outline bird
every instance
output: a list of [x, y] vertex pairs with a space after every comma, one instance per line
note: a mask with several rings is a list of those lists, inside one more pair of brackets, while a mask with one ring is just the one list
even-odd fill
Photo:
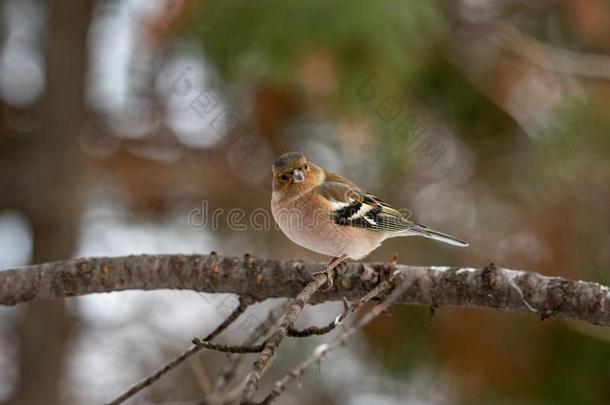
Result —
[[333, 258], [324, 271], [315, 273], [326, 273], [328, 288], [332, 288], [334, 269], [347, 259], [359, 260], [371, 253], [386, 239], [405, 236], [420, 236], [460, 247], [467, 247], [468, 243], [455, 237], [429, 228], [413, 221], [377, 197], [363, 190], [351, 180], [327, 170], [308, 160], [302, 153], [290, 152], [277, 157], [272, 166], [272, 184], [271, 207], [272, 215], [281, 230], [290, 240], [307, 249]]

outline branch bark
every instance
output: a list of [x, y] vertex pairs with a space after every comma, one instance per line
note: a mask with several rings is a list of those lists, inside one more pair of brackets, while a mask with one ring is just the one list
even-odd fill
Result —
[[[306, 283], [312, 280], [311, 273], [323, 270], [325, 263], [260, 259], [247, 255], [242, 258], [224, 257], [213, 253], [209, 255], [147, 255], [105, 258], [89, 258], [68, 260], [0, 271], [0, 305], [11, 305], [38, 300], [77, 296], [85, 294], [128, 290], [185, 289], [201, 292], [247, 295], [258, 301], [276, 297], [296, 297]], [[449, 267], [431, 267], [396, 265], [397, 277], [407, 279], [409, 287], [396, 302], [406, 304], [415, 304], [437, 307], [443, 306], [492, 308], [506, 311], [533, 312], [544, 318], [573, 319], [604, 326], [610, 325], [610, 300], [608, 287], [596, 283], [570, 280], [558, 277], [548, 277], [536, 273], [499, 268], [492, 265], [481, 269]], [[338, 276], [333, 289], [315, 294], [311, 303], [347, 299], [358, 299], [374, 288], [387, 270], [383, 263], [348, 262], [346, 271]]]

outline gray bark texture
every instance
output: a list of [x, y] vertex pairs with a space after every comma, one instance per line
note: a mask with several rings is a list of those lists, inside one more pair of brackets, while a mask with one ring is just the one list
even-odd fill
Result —
[[[209, 255], [146, 255], [104, 258], [85, 258], [68, 260], [0, 271], [0, 305], [13, 305], [38, 300], [53, 299], [95, 293], [131, 290], [183, 289], [211, 293], [231, 293], [248, 296], [259, 301], [275, 297], [295, 297], [312, 278], [311, 273], [322, 270], [326, 263], [259, 259], [248, 255], [239, 258], [221, 256], [213, 253]], [[598, 325], [610, 326], [610, 301], [607, 287], [596, 283], [570, 280], [565, 278], [544, 276], [536, 273], [499, 268], [493, 265], [480, 269], [449, 267], [430, 267], [399, 265], [392, 267], [382, 263], [349, 262], [338, 277], [332, 290], [317, 293], [310, 303], [360, 298], [393, 271], [410, 285], [396, 303], [426, 305], [434, 308], [443, 306], [493, 308], [501, 310], [535, 313], [542, 318], [574, 319]]]

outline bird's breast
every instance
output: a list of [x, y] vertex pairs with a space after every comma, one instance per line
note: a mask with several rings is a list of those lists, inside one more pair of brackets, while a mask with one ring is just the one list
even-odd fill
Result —
[[357, 259], [366, 255], [380, 244], [383, 236], [379, 233], [347, 226], [338, 225], [331, 219], [331, 209], [329, 205], [321, 204], [306, 198], [302, 198], [297, 201], [283, 203], [272, 200], [271, 204], [273, 217], [280, 228], [287, 237], [294, 242], [306, 248], [319, 253], [335, 257], [345, 254], [352, 258]]

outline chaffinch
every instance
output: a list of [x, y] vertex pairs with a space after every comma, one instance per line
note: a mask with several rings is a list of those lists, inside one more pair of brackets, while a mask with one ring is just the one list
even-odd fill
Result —
[[412, 221], [378, 198], [362, 190], [348, 179], [326, 170], [307, 160], [302, 154], [292, 152], [283, 155], [276, 159], [273, 165], [273, 172], [271, 205], [273, 217], [285, 235], [294, 242], [311, 250], [334, 258], [325, 271], [329, 285], [332, 285], [332, 270], [346, 258], [359, 259], [366, 256], [380, 245], [385, 239], [404, 236], [421, 236], [457, 246], [466, 247], [467, 243], [450, 235], [444, 234]]

